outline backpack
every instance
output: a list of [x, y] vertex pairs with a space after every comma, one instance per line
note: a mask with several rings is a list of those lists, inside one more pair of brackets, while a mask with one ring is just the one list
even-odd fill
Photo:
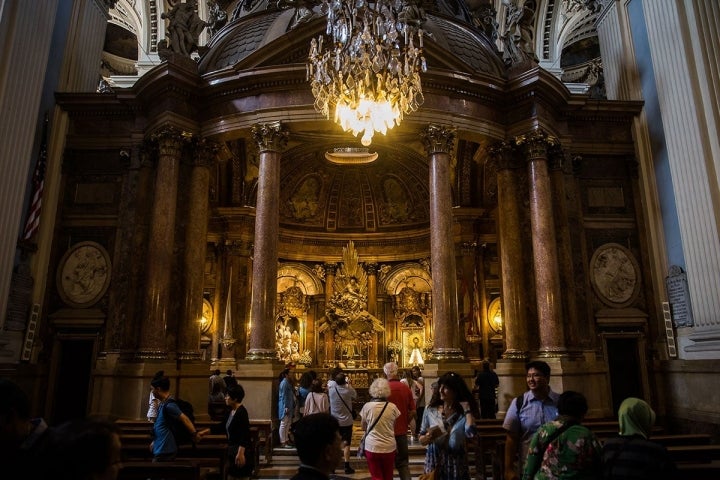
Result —
[[519, 419], [519, 414], [521, 409], [524, 405], [524, 399], [525, 393], [524, 393], [520, 395], [515, 399], [515, 403], [518, 417]]
[[[194, 442], [193, 434], [188, 430], [183, 422], [178, 418], [168, 416], [166, 417], [168, 426], [178, 446], [195, 443]], [[177, 404], [181, 412], [187, 416], [194, 425], [195, 419], [193, 405], [189, 402], [181, 399], [169, 398], [166, 403], [173, 402]]]

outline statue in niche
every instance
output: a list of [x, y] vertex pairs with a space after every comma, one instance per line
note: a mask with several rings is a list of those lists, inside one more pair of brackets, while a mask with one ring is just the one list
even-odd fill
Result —
[[385, 331], [380, 320], [367, 311], [367, 275], [358, 261], [358, 255], [351, 240], [343, 251], [343, 262], [334, 281], [335, 291], [328, 303], [325, 314], [318, 328], [319, 333], [329, 331], [333, 333], [335, 343], [342, 356], [352, 359], [361, 356], [363, 351], [371, 345], [375, 333]]

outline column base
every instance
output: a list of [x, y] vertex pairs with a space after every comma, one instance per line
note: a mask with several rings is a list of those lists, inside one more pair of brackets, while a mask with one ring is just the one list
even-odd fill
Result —
[[201, 360], [202, 356], [201, 352], [197, 351], [184, 351], [180, 352], [177, 352], [176, 357], [179, 360]]
[[552, 347], [539, 350], [535, 356], [539, 358], [561, 358], [570, 356], [566, 348], [562, 347]]
[[508, 349], [502, 354], [502, 359], [517, 360], [527, 360], [529, 357], [529, 353], [525, 351], [514, 349]]
[[274, 349], [252, 349], [248, 351], [246, 356], [246, 360], [256, 361], [257, 360], [272, 360], [276, 358], [276, 353]]
[[135, 351], [135, 358], [139, 359], [148, 360], [164, 360], [168, 358], [168, 352], [160, 349], [143, 349]]
[[464, 360], [464, 356], [462, 350], [455, 348], [439, 348], [432, 351], [433, 359], [438, 360]]

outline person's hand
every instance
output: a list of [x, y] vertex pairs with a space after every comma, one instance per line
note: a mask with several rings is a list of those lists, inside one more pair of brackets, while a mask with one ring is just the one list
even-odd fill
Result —
[[469, 402], [465, 401], [461, 402], [460, 403], [460, 404], [463, 409], [463, 413], [469, 411], [470, 409]]
[[243, 467], [246, 463], [244, 452], [242, 452], [238, 451], [238, 453], [235, 458], [235, 465], [239, 467]]

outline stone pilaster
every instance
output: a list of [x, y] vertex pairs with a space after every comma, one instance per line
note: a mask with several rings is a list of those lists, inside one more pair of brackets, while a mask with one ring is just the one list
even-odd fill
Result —
[[166, 340], [168, 311], [170, 307], [171, 274], [172, 268], [177, 199], [179, 167], [183, 141], [180, 131], [172, 127], [165, 127], [151, 136], [158, 142], [159, 152], [155, 183], [155, 191], [152, 209], [146, 268], [146, 287], [144, 297], [144, 316], [141, 326], [140, 346], [135, 355], [140, 358], [153, 358], [162, 359], [167, 357], [167, 349]]
[[275, 359], [275, 335], [274, 328], [276, 311], [278, 242], [279, 225], [280, 167], [281, 153], [287, 143], [288, 135], [279, 122], [257, 125], [251, 131], [259, 149], [259, 173], [255, 225], [252, 299], [250, 317], [250, 346], [246, 359], [251, 360]]
[[519, 188], [516, 179], [520, 164], [516, 159], [514, 149], [509, 143], [501, 142], [492, 146], [489, 151], [497, 165], [498, 191], [498, 242], [500, 257], [502, 288], [502, 312], [504, 337], [505, 341], [503, 358], [526, 359], [528, 350], [528, 323], [523, 303], [527, 298], [523, 280], [524, 276], [523, 253], [521, 241], [522, 235], [520, 224]]
[[178, 358], [191, 359], [200, 359], [200, 325], [199, 321], [202, 315], [205, 264], [207, 244], [208, 208], [209, 201], [210, 167], [215, 163], [218, 145], [200, 139], [195, 146], [195, 155], [191, 173], [190, 190], [187, 198], [189, 211], [185, 235], [185, 248], [183, 266], [185, 293], [183, 297], [184, 302], [178, 337]]
[[459, 345], [456, 264], [452, 228], [453, 223], [450, 161], [455, 135], [454, 130], [447, 127], [430, 124], [422, 134], [428, 156], [429, 166], [431, 258], [433, 286], [433, 311], [434, 333], [433, 354], [438, 360], [451, 359], [461, 359], [463, 355]]
[[516, 143], [525, 146], [528, 164], [530, 213], [537, 310], [540, 342], [539, 356], [557, 356], [563, 354], [565, 350], [558, 257], [553, 211], [552, 192], [548, 168], [548, 148], [557, 144], [557, 139], [540, 130], [535, 130], [527, 134], [516, 138]]

